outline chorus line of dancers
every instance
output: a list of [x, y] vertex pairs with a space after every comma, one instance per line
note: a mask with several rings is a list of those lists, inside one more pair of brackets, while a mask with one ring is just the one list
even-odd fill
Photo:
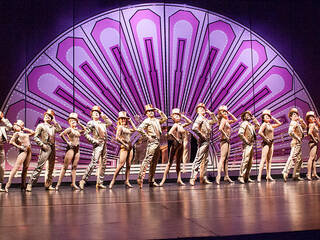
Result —
[[[32, 191], [32, 186], [36, 183], [45, 164], [47, 164], [44, 185], [47, 190], [58, 190], [67, 169], [71, 164], [71, 187], [75, 190], [83, 190], [87, 181], [97, 167], [96, 189], [103, 189], [108, 187], [103, 185], [107, 158], [107, 129], [112, 125], [112, 121], [102, 112], [100, 106], [93, 106], [90, 114], [92, 119], [84, 126], [79, 121], [77, 113], [70, 113], [67, 120], [70, 126], [64, 131], [56, 120], [54, 111], [49, 109], [44, 113], [43, 122], [39, 124], [34, 131], [25, 127], [23, 121], [18, 120], [12, 125], [0, 111], [0, 192], [8, 192], [13, 179], [22, 165], [21, 184], [21, 190]], [[125, 111], [119, 112], [117, 124], [116, 139], [120, 145], [119, 162], [109, 186], [111, 190], [121, 169], [126, 165], [125, 178], [125, 185], [131, 189], [132, 186], [129, 181], [130, 167], [133, 156], [133, 147], [130, 136], [136, 131], [147, 139], [147, 150], [139, 172], [137, 182], [141, 189], [146, 172], [149, 165], [149, 177], [148, 182], [150, 187], [163, 186], [171, 166], [176, 158], [177, 184], [185, 185], [181, 177], [181, 164], [186, 163], [188, 156], [188, 140], [186, 127], [193, 122], [177, 108], [172, 109], [171, 117], [174, 123], [168, 134], [173, 143], [170, 149], [168, 161], [161, 182], [157, 184], [154, 177], [158, 160], [160, 156], [160, 137], [162, 133], [161, 125], [167, 121], [167, 116], [159, 109], [149, 104], [145, 106], [146, 118], [137, 128]], [[211, 184], [207, 177], [208, 154], [212, 129], [213, 125], [217, 123], [221, 134], [220, 145], [221, 152], [218, 167], [216, 183], [220, 184], [222, 171], [224, 174], [224, 181], [233, 182], [228, 173], [228, 160], [230, 152], [231, 125], [239, 120], [223, 105], [218, 108], [217, 116], [207, 108], [204, 103], [199, 103], [196, 107], [197, 117], [192, 126], [192, 130], [198, 137], [198, 149], [192, 165], [192, 170], [189, 184], [194, 186], [199, 172], [199, 179], [201, 184]], [[241, 114], [241, 122], [238, 134], [242, 142], [243, 155], [238, 179], [239, 183], [255, 182], [250, 177], [250, 172], [253, 160], [253, 149], [256, 139], [256, 130], [262, 138], [262, 151], [257, 182], [261, 182], [262, 172], [266, 164], [266, 181], [274, 181], [271, 175], [271, 167], [274, 145], [274, 129], [283, 124], [272, 115], [270, 110], [263, 110], [261, 117], [262, 121], [261, 125], [251, 112], [247, 110]], [[300, 177], [300, 170], [302, 162], [302, 152], [301, 145], [305, 129], [309, 137], [310, 156], [308, 160], [307, 171], [307, 180], [319, 179], [316, 170], [317, 151], [319, 142], [319, 130], [320, 122], [313, 111], [307, 112], [305, 118], [307, 123], [301, 118], [297, 108], [291, 108], [288, 114], [291, 121], [289, 126], [288, 133], [292, 138], [290, 155], [282, 172], [284, 181], [287, 181], [290, 169], [293, 167], [292, 179], [300, 181], [304, 179]], [[91, 160], [77, 187], [76, 180], [76, 170], [80, 155], [80, 137], [82, 133], [93, 147]], [[9, 179], [4, 187], [4, 164], [5, 156], [4, 145], [8, 140], [7, 131], [14, 132], [9, 142], [19, 150], [16, 162], [10, 173]], [[53, 173], [55, 161], [55, 137], [58, 132], [67, 145], [64, 161], [57, 184], [53, 187]], [[30, 135], [40, 148], [37, 164], [31, 175], [27, 184], [26, 180], [28, 167], [31, 159], [31, 152]], [[155, 112], [160, 114], [160, 118], [156, 117]]]

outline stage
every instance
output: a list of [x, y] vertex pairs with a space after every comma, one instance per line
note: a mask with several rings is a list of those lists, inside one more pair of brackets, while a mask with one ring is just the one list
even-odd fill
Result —
[[96, 190], [93, 183], [82, 191], [72, 191], [69, 186], [62, 186], [60, 191], [45, 191], [43, 187], [34, 187], [31, 193], [22, 192], [17, 188], [11, 188], [9, 193], [0, 193], [0, 239], [156, 239], [179, 238], [194, 238], [198, 237], [224, 239], [276, 239], [280, 238], [301, 239], [319, 239], [320, 219], [320, 181], [286, 182], [279, 179], [275, 182], [254, 183], [242, 185], [238, 183], [231, 184], [211, 185], [179, 186], [174, 183], [169, 183], [160, 188], [149, 188], [147, 184], [140, 190], [135, 183], [133, 189], [127, 189], [121, 184], [116, 184], [112, 190]]

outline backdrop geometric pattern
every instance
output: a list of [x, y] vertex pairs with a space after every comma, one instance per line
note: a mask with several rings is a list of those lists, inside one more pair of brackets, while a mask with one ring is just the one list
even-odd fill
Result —
[[[145, 104], [151, 103], [169, 115], [172, 108], [177, 107], [194, 121], [196, 116], [194, 107], [200, 102], [204, 102], [215, 114], [220, 104], [226, 104], [238, 119], [244, 110], [250, 109], [259, 120], [263, 109], [268, 108], [284, 124], [275, 130], [275, 147], [274, 162], [285, 162], [290, 150], [290, 138], [287, 133], [289, 121], [287, 114], [289, 109], [295, 105], [304, 115], [309, 109], [316, 110], [313, 102], [299, 77], [288, 63], [276, 50], [261, 37], [240, 24], [228, 18], [206, 10], [185, 5], [171, 4], [157, 4], [153, 3], [126, 7], [105, 12], [82, 22], [59, 35], [34, 58], [19, 76], [11, 90], [3, 107], [4, 112], [11, 122], [21, 119], [25, 121], [28, 128], [34, 129], [41, 120], [46, 109], [51, 107], [56, 113], [56, 118], [63, 128], [68, 127], [67, 118], [70, 112], [77, 112], [82, 123], [90, 120], [90, 110], [93, 105], [99, 105], [113, 122], [108, 143], [108, 165], [115, 166], [119, 150], [119, 146], [114, 140], [117, 115], [120, 110], [126, 110], [138, 125], [140, 115], [143, 119]], [[231, 154], [229, 164], [238, 165], [241, 160], [241, 143], [237, 135], [239, 122], [233, 125], [233, 134], [231, 140]], [[89, 161], [91, 153], [91, 145], [82, 137], [81, 148], [82, 154], [79, 167], [85, 167]], [[214, 152], [219, 155], [219, 134], [215, 125], [212, 136], [211, 158]], [[7, 145], [7, 156], [6, 169], [10, 169], [16, 157], [16, 149]], [[57, 161], [62, 162], [65, 144], [57, 137]], [[37, 146], [33, 143], [33, 167], [38, 150]], [[308, 146], [304, 144], [304, 158], [308, 152]], [[167, 125], [172, 126], [172, 121], [169, 117]], [[134, 142], [140, 136], [135, 133]], [[261, 154], [258, 146], [257, 158]]]

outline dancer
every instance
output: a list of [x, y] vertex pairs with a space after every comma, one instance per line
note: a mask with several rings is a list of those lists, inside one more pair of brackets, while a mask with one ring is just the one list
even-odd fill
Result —
[[41, 172], [46, 162], [48, 161], [46, 169], [45, 180], [45, 186], [46, 190], [52, 190], [56, 189], [52, 187], [52, 176], [54, 168], [55, 160], [55, 134], [63, 129], [61, 127], [56, 121], [55, 118], [55, 114], [53, 110], [49, 109], [44, 113], [44, 123], [40, 123], [35, 130], [35, 134], [34, 138], [35, 142], [39, 145], [41, 149], [39, 154], [37, 167], [34, 170], [29, 180], [26, 190], [27, 191], [31, 192], [33, 184], [37, 182]]
[[[131, 118], [127, 117], [127, 113], [125, 111], [121, 111], [120, 113], [119, 111], [118, 119], [116, 135], [116, 140], [121, 144], [119, 156], [119, 164], [114, 173], [112, 180], [109, 185], [110, 190], [113, 186], [119, 173], [125, 164], [126, 164], [125, 180], [125, 186], [132, 188], [132, 186], [129, 181], [129, 176], [132, 158], [133, 158], [133, 147], [130, 140], [132, 133], [136, 132], [136, 127], [134, 123], [132, 122]], [[132, 128], [128, 126], [130, 122]]]
[[[262, 152], [258, 175], [257, 180], [257, 182], [261, 182], [262, 171], [263, 171], [264, 165], [266, 162], [266, 180], [269, 181], [274, 181], [274, 180], [271, 176], [271, 165], [274, 147], [274, 129], [278, 127], [282, 124], [279, 120], [273, 117], [270, 110], [264, 110], [262, 113], [262, 124], [260, 128], [258, 133], [262, 138]], [[276, 122], [273, 124], [269, 123], [272, 121]]]
[[[70, 127], [64, 130], [60, 135], [60, 136], [67, 144], [66, 155], [65, 153], [64, 163], [63, 167], [61, 169], [58, 181], [55, 189], [58, 190], [61, 184], [63, 178], [67, 169], [70, 163], [72, 164], [71, 173], [71, 178], [72, 182], [71, 185], [72, 189], [77, 190], [79, 190], [79, 188], [76, 184], [76, 170], [80, 156], [80, 138], [81, 134], [85, 132], [85, 126], [80, 123], [78, 119], [78, 114], [76, 113], [70, 113], [68, 118], [67, 120], [70, 126]], [[77, 129], [77, 125], [78, 123], [82, 130]], [[66, 138], [66, 134], [67, 136], [69, 138]]]
[[[148, 164], [150, 164], [149, 171], [149, 186], [154, 187], [158, 186], [154, 179], [155, 172], [157, 163], [160, 156], [160, 141], [161, 129], [161, 125], [167, 121], [167, 117], [162, 111], [157, 108], [153, 108], [152, 104], [145, 105], [145, 112], [147, 117], [140, 125], [137, 130], [140, 134], [148, 139], [148, 143], [145, 157], [141, 165], [138, 177], [137, 182], [141, 189], [143, 185], [143, 182]], [[160, 119], [155, 118], [155, 110], [160, 114]]]
[[[210, 141], [210, 137], [212, 129], [212, 125], [218, 121], [217, 118], [213, 112], [209, 111], [206, 107], [204, 103], [199, 103], [196, 107], [196, 111], [198, 115], [193, 125], [192, 129], [198, 136], [198, 149], [192, 166], [192, 170], [191, 177], [189, 182], [192, 187], [195, 183], [199, 169], [200, 167], [200, 183], [205, 184], [209, 184], [211, 183], [207, 178], [206, 174], [208, 162], [208, 154]], [[211, 120], [210, 120], [205, 117], [206, 113], [210, 114]]]
[[317, 175], [316, 168], [317, 153], [319, 141], [319, 130], [318, 126], [320, 126], [320, 123], [318, 118], [316, 118], [314, 111], [310, 111], [306, 113], [306, 121], [308, 125], [307, 128], [307, 132], [310, 137], [309, 142], [310, 153], [309, 156], [307, 168], [307, 180], [311, 181], [312, 179], [313, 178], [320, 179], [320, 177]]
[[[238, 133], [238, 135], [241, 139], [243, 143], [242, 147], [243, 147], [242, 161], [241, 164], [240, 169], [240, 173], [238, 179], [239, 182], [243, 184], [246, 182], [254, 182], [250, 177], [250, 173], [252, 165], [253, 157], [253, 146], [256, 139], [256, 133], [255, 131], [260, 128], [260, 125], [256, 118], [255, 118], [249, 110], [247, 110], [241, 114], [242, 123], [241, 124]], [[253, 124], [250, 122], [251, 120]]]
[[[177, 179], [177, 183], [181, 185], [185, 185], [182, 180], [181, 177], [181, 170], [180, 166], [183, 159], [184, 149], [183, 143], [187, 133], [185, 129], [184, 128], [192, 123], [192, 121], [184, 115], [180, 113], [180, 109], [178, 108], [173, 108], [171, 116], [174, 122], [174, 124], [171, 128], [169, 132], [169, 136], [173, 138], [173, 143], [170, 149], [169, 157], [163, 177], [161, 183], [158, 185], [163, 186], [164, 182], [165, 182], [166, 178], [174, 159], [174, 156], [176, 156], [176, 165]], [[181, 117], [185, 119], [186, 122], [183, 125], [181, 122]]]
[[306, 124], [300, 116], [297, 108], [293, 108], [289, 111], [288, 115], [291, 120], [289, 127], [288, 134], [292, 137], [291, 146], [291, 150], [290, 155], [282, 172], [283, 178], [285, 182], [287, 181], [289, 172], [291, 168], [294, 162], [293, 179], [294, 180], [300, 181], [304, 180], [300, 177], [300, 169], [302, 164], [302, 160], [301, 155], [302, 155], [301, 146], [302, 140], [304, 136], [303, 131], [305, 128], [306, 130]]
[[[219, 131], [221, 132], [221, 138], [220, 142], [221, 154], [220, 160], [218, 166], [218, 173], [216, 179], [216, 183], [220, 185], [220, 180], [221, 176], [222, 168], [223, 167], [225, 173], [224, 180], [230, 183], [233, 183], [228, 174], [228, 160], [230, 153], [230, 144], [231, 128], [230, 124], [234, 123], [238, 120], [237, 119], [233, 114], [229, 112], [227, 106], [223, 105], [219, 107], [218, 112]], [[232, 119], [230, 120], [229, 121], [228, 115], [230, 115]]]
[[26, 188], [26, 181], [27, 171], [32, 156], [29, 136], [30, 136], [34, 135], [34, 131], [30, 129], [26, 128], [24, 128], [24, 122], [20, 120], [17, 120], [17, 121], [13, 126], [14, 133], [9, 143], [16, 147], [19, 151], [16, 162], [10, 173], [10, 175], [7, 183], [4, 189], [5, 192], [8, 192], [8, 190], [16, 173], [23, 163], [23, 169], [21, 175], [21, 190], [25, 190]]
[[7, 141], [8, 140], [6, 132], [11, 130], [12, 129], [12, 125], [8, 119], [4, 118], [4, 116], [3, 112], [0, 111], [0, 189], [2, 189], [2, 185], [4, 180], [4, 172], [5, 154], [4, 145]]
[[[84, 134], [86, 138], [93, 146], [92, 158], [79, 184], [80, 189], [83, 190], [86, 182], [87, 182], [93, 171], [97, 166], [99, 164], [97, 175], [96, 188], [99, 189], [104, 189], [107, 187], [103, 184], [105, 173], [106, 164], [107, 158], [107, 127], [111, 126], [112, 122], [106, 115], [101, 112], [101, 106], [93, 106], [91, 112], [92, 120], [87, 123], [85, 134]], [[100, 117], [105, 121], [103, 122], [99, 121]]]

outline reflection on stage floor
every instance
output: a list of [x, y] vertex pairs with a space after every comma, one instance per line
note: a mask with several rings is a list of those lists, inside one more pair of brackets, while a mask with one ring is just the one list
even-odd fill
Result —
[[[316, 230], [320, 229], [320, 181], [289, 182], [285, 183], [280, 179], [275, 182], [265, 182], [242, 185], [237, 183], [233, 184], [209, 185], [197, 185], [193, 187], [189, 185], [179, 187], [174, 183], [169, 183], [161, 188], [149, 188], [146, 183], [143, 189], [139, 189], [135, 184], [133, 189], [127, 189], [121, 184], [115, 185], [112, 190], [96, 190], [93, 184], [82, 191], [72, 191], [69, 186], [62, 186], [60, 191], [45, 191], [43, 187], [34, 187], [31, 193], [20, 192], [19, 188], [11, 188], [9, 193], [0, 193], [0, 239], [145, 239], [203, 237], [217, 237], [247, 234], [257, 236], [253, 239], [267, 239], [257, 237], [259, 233], [303, 231]], [[320, 234], [316, 231], [310, 231], [313, 235]]]

